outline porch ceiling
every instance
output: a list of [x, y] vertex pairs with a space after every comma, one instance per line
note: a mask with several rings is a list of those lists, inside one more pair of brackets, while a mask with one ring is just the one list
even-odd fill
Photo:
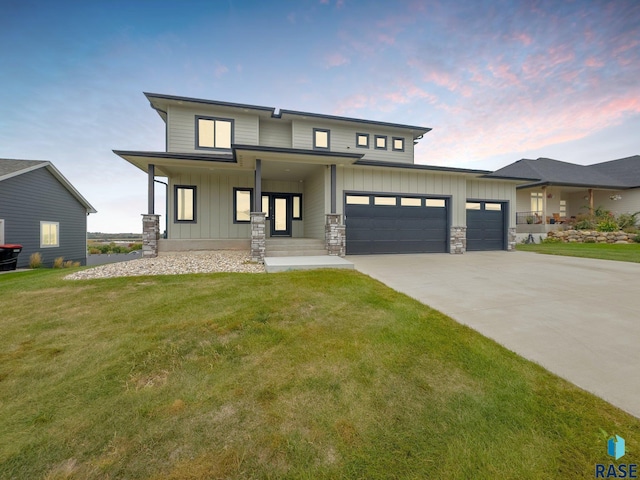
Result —
[[289, 162], [293, 162], [302, 164], [323, 165], [328, 165], [332, 164], [341, 165], [350, 165], [361, 159], [364, 154], [350, 153], [338, 153], [323, 151], [283, 148], [267, 147], [247, 145], [232, 145], [233, 155], [238, 162], [255, 162], [256, 158], [264, 161]]

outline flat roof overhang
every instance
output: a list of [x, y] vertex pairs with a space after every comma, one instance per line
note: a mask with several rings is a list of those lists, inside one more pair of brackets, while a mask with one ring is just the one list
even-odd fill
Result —
[[528, 183], [515, 187], [519, 189], [552, 186], [570, 189], [574, 189], [576, 191], [587, 189], [608, 190], [625, 190], [631, 188], [627, 186], [613, 185], [603, 185], [583, 183], [559, 182], [536, 182], [534, 183]]
[[228, 170], [243, 170], [247, 172], [254, 171], [257, 158], [263, 161], [262, 166], [263, 177], [280, 178], [286, 179], [293, 176], [298, 180], [305, 177], [313, 168], [334, 164], [339, 165], [350, 165], [362, 158], [363, 154], [340, 153], [309, 150], [256, 146], [249, 145], [233, 145], [231, 153], [227, 154], [209, 154], [166, 152], [130, 151], [113, 150], [114, 153], [138, 168], [144, 172], [148, 172], [149, 165], [154, 164], [156, 175], [169, 176], [183, 169]]
[[231, 155], [208, 155], [184, 153], [158, 152], [134, 151], [127, 151], [113, 150], [114, 153], [146, 173], [150, 164], [154, 164], [157, 175], [168, 176], [171, 170], [185, 168], [210, 168], [237, 169], [242, 167], [238, 165]]

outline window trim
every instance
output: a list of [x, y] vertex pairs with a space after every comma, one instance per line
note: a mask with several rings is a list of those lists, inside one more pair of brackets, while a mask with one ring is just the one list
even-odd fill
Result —
[[[377, 150], [388, 150], [388, 144], [387, 139], [389, 138], [385, 135], [375, 135], [374, 138], [374, 149]], [[378, 143], [377, 140], [379, 139], [384, 139], [384, 147], [378, 147]]]
[[[60, 247], [60, 229], [59, 222], [47, 221], [40, 221], [40, 248], [56, 248]], [[44, 244], [44, 235], [43, 226], [45, 225], [55, 225], [56, 231], [56, 244]]]
[[[403, 137], [392, 137], [392, 151], [403, 152], [405, 151], [405, 138]], [[401, 142], [402, 145], [401, 148], [395, 148], [395, 144], [396, 140], [402, 141]]]
[[[356, 148], [367, 149], [371, 148], [370, 147], [370, 134], [366, 133], [356, 132]], [[358, 141], [360, 136], [362, 136], [366, 138], [366, 145], [360, 145]]]
[[[330, 150], [330, 141], [331, 133], [330, 129], [314, 128], [313, 129], [313, 149], [316, 150], [320, 150], [325, 151]], [[325, 132], [327, 135], [327, 145], [328, 146], [324, 147], [317, 146], [317, 139], [316, 134], [319, 132]]]
[[233, 187], [233, 224], [251, 224], [251, 217], [247, 220], [237, 220], [237, 192], [242, 191], [250, 193], [250, 210], [249, 208], [250, 213], [253, 211], [254, 189], [250, 187]]
[[[197, 186], [193, 185], [174, 185], [174, 223], [179, 224], [193, 224], [197, 223]], [[178, 217], [179, 208], [178, 207], [178, 189], [187, 189], [193, 191], [193, 220], [180, 220]]]
[[[234, 119], [230, 118], [216, 117], [197, 115], [195, 117], [195, 137], [194, 139], [195, 149], [199, 150], [218, 151], [231, 151], [231, 146], [234, 142]], [[215, 147], [215, 122], [217, 121], [230, 122], [231, 126], [230, 131], [230, 148], [222, 147]], [[214, 122], [214, 147], [202, 146], [199, 143], [199, 120], [210, 120]]]

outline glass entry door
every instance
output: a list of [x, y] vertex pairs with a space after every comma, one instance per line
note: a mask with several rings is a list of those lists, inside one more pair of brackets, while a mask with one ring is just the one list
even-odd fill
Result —
[[291, 195], [285, 195], [271, 194], [270, 197], [271, 231], [271, 236], [291, 236], [291, 222], [292, 218], [291, 205]]

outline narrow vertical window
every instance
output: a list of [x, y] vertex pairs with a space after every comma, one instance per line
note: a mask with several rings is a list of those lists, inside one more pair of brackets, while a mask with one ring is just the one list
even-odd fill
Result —
[[302, 196], [297, 194], [296, 195], [292, 195], [292, 219], [297, 220], [301, 220], [302, 218]]
[[175, 188], [175, 199], [174, 203], [175, 211], [175, 222], [190, 222], [195, 223], [196, 219], [196, 186], [183, 186], [177, 185]]
[[234, 188], [234, 223], [249, 223], [251, 219], [250, 213], [252, 209], [253, 192], [252, 189], [242, 188]]

